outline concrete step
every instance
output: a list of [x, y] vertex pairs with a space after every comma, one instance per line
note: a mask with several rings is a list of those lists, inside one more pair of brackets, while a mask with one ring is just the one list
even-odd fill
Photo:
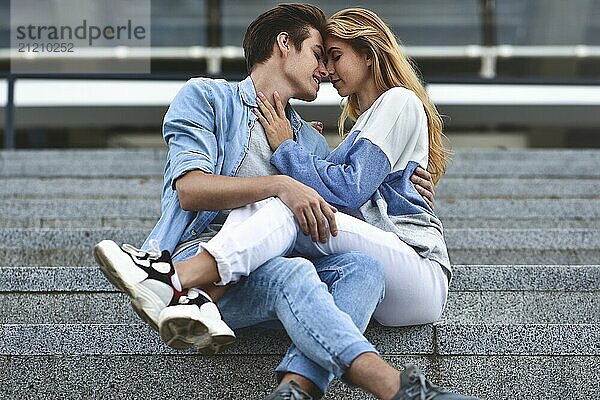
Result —
[[[441, 322], [451, 324], [502, 324], [506, 325], [523, 324], [593, 324], [600, 325], [600, 291], [572, 292], [554, 291], [550, 292], [496, 291], [452, 291], [449, 296], [445, 312]], [[14, 292], [0, 294], [0, 324], [139, 324], [140, 320], [130, 307], [127, 297], [121, 293], [113, 292], [28, 293]]]
[[45, 178], [41, 177], [21, 178], [5, 177], [0, 182], [0, 198], [7, 199], [49, 199], [53, 198], [68, 199], [100, 199], [139, 198], [160, 201], [162, 186], [162, 178], [106, 178], [102, 177], [88, 178]]
[[[26, 150], [22, 149], [8, 151], [0, 149], [0, 166], [13, 163], [50, 162], [61, 161], [65, 163], [88, 161], [92, 160], [97, 163], [106, 162], [120, 162], [124, 160], [135, 162], [152, 160], [157, 161], [165, 161], [167, 152], [166, 146], [165, 149], [60, 149]], [[478, 149], [460, 149], [455, 151], [451, 158], [453, 162], [543, 162], [554, 162], [558, 161], [569, 163], [578, 161], [593, 162], [598, 162], [597, 157], [600, 151], [596, 149]]]
[[[160, 151], [146, 150], [133, 151], [111, 150], [105, 151], [30, 151], [2, 152], [0, 159], [0, 176], [26, 177], [24, 176], [68, 177], [95, 176], [116, 177], [145, 177], [162, 175], [165, 159]], [[583, 150], [575, 151], [555, 150], [487, 151], [477, 150], [456, 153], [448, 169], [447, 176], [478, 177], [522, 177], [526, 178], [539, 177], [575, 177], [596, 178], [600, 177], [600, 159], [598, 150]]]
[[[4, 218], [0, 220], [0, 228], [10, 227], [15, 228], [129, 228], [143, 228], [149, 233], [157, 222], [157, 217], [71, 217], [67, 218], [55, 217], [42, 217], [32, 216], [25, 217]], [[479, 219], [475, 218], [444, 218], [443, 223], [446, 230], [453, 229], [483, 228], [488, 229], [525, 229], [533, 227], [540, 229], [545, 228], [554, 229], [559, 228], [586, 229], [600, 229], [600, 219], [558, 218], [547, 218], [543, 219], [527, 218], [511, 220], [500, 216], [496, 218]]]
[[[387, 328], [374, 324], [368, 328], [365, 336], [385, 355], [411, 354], [477, 356], [535, 355], [558, 356], [600, 356], [600, 324], [535, 324], [451, 323], [442, 321], [434, 324], [402, 328]], [[159, 335], [144, 324], [0, 324], [0, 355], [8, 356], [69, 355], [121, 355], [194, 354], [194, 350], [179, 351], [171, 349], [162, 342]], [[223, 354], [252, 355], [282, 355], [290, 342], [284, 331], [252, 328], [238, 332], [239, 340]]]
[[[165, 155], [163, 150], [63, 151], [0, 151], [0, 296], [0, 365], [0, 398], [127, 398], [162, 399], [172, 397], [189, 397], [206, 399], [261, 398], [274, 388], [273, 371], [290, 340], [282, 332], [250, 329], [240, 331], [238, 343], [224, 355], [202, 358], [192, 351], [172, 351], [132, 312], [127, 299], [102, 277], [91, 255], [92, 246], [104, 237], [140, 245], [158, 216]], [[459, 151], [437, 190], [437, 212], [443, 220], [455, 272], [444, 317], [437, 324], [405, 328], [385, 328], [373, 323], [366, 332], [388, 361], [399, 367], [407, 361], [420, 364], [433, 382], [486, 399], [594, 398], [600, 391], [600, 225], [600, 151], [496, 151]], [[366, 399], [371, 397], [336, 383], [326, 399]]]
[[[137, 178], [107, 178], [103, 177], [73, 178], [49, 178], [39, 177], [21, 178], [5, 177], [0, 182], [0, 199], [47, 199], [51, 198], [70, 199], [111, 199], [138, 198], [159, 200], [163, 182], [161, 177]], [[444, 176], [436, 188], [436, 199], [484, 199], [488, 198], [529, 199], [547, 198], [552, 199], [598, 199], [600, 195], [600, 179], [593, 178], [561, 179], [517, 178], [484, 178], [452, 177]]]
[[[0, 370], [0, 396], [9, 399], [40, 397], [47, 399], [88, 399], [92, 398], [137, 399], [193, 398], [210, 400], [263, 398], [276, 386], [272, 371], [279, 362], [279, 356], [247, 357], [228, 355], [205, 357], [185, 354], [181, 355], [69, 356], [0, 356], [0, 361], [7, 367]], [[434, 383], [488, 400], [517, 399], [542, 400], [572, 398], [595, 398], [600, 389], [599, 378], [600, 363], [598, 357], [576, 356], [505, 356], [501, 357], [481, 356], [439, 356], [435, 358], [417, 355], [385, 356], [389, 362], [398, 367], [410, 362], [421, 366]], [[330, 392], [324, 399], [373, 399], [359, 390], [351, 390], [335, 381]]]
[[[445, 236], [448, 246], [451, 260], [454, 264], [596, 264], [600, 256], [600, 231], [592, 229], [446, 229]], [[0, 266], [23, 265], [62, 266], [66, 265], [79, 266], [87, 266], [94, 265], [91, 255], [92, 246], [102, 240], [109, 238], [119, 243], [141, 244], [149, 232], [144, 229], [113, 228], [71, 229], [45, 228], [0, 228]]]
[[[441, 199], [436, 202], [436, 212], [441, 219], [448, 218], [464, 218], [481, 219], [492, 218], [531, 219], [560, 218], [569, 219], [600, 219], [600, 198], [597, 199]], [[7, 218], [28, 218], [36, 216], [47, 218], [78, 218], [87, 217], [128, 218], [151, 217], [158, 218], [160, 214], [160, 200], [156, 199], [26, 199], [2, 199], [0, 203], [0, 214]]]
[[[447, 229], [458, 228], [496, 228], [500, 229], [529, 228], [600, 228], [600, 198], [592, 199], [438, 199], [435, 210]], [[12, 227], [29, 228], [83, 228], [106, 227], [141, 228], [151, 229], [160, 215], [160, 201], [156, 199], [54, 199], [0, 199], [0, 214], [4, 215], [0, 223], [0, 228]]]
[[[450, 292], [476, 292], [489, 291], [512, 292], [593, 292], [600, 291], [600, 265], [453, 265], [454, 276], [450, 288]], [[53, 266], [26, 266], [21, 264], [0, 267], [0, 293], [54, 293], [58, 292], [81, 293], [115, 292], [115, 288], [102, 275], [96, 263], [87, 267], [78, 267], [71, 265]]]
[[444, 176], [435, 190], [437, 199], [465, 199], [480, 198], [527, 199], [537, 199], [541, 198], [556, 199], [576, 198], [581, 199], [595, 199], [600, 197], [600, 180], [595, 178], [587, 179], [583, 178], [547, 179], [531, 178], [477, 178]]

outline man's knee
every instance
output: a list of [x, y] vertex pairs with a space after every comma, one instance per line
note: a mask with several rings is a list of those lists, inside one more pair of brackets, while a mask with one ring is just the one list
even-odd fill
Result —
[[318, 281], [318, 277], [314, 265], [307, 259], [298, 257], [292, 258], [277, 257], [264, 264], [252, 273], [253, 277], [258, 279], [267, 280], [280, 286], [293, 285], [298, 285], [304, 282], [315, 280]]
[[379, 297], [378, 300], [383, 299], [385, 284], [385, 278], [383, 266], [376, 260], [372, 257], [368, 255], [360, 253], [348, 253], [340, 256], [344, 257], [343, 270], [343, 276], [347, 279], [351, 279], [359, 282], [363, 293], [368, 294], [372, 294]]

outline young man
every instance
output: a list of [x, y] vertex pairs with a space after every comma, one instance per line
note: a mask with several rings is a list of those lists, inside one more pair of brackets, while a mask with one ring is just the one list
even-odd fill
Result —
[[[161, 329], [161, 335], [173, 348], [196, 346], [204, 353], [213, 353], [232, 343], [234, 335], [227, 325], [235, 329], [279, 320], [294, 343], [277, 369], [282, 384], [268, 399], [320, 397], [336, 376], [363, 388], [381, 398], [413, 399], [422, 392], [437, 400], [468, 399], [441, 391], [430, 385], [413, 366], [401, 374], [381, 359], [376, 350], [362, 335], [384, 291], [382, 266], [369, 257], [355, 253], [334, 255], [311, 261], [301, 258], [278, 258], [271, 260], [227, 290], [219, 302], [225, 324], [210, 297], [215, 294], [193, 289], [193, 274], [184, 262], [197, 252], [199, 243], [213, 236], [227, 216], [227, 210], [277, 196], [290, 208], [314, 240], [328, 236], [326, 219], [333, 225], [333, 210], [313, 189], [278, 173], [269, 163], [271, 151], [261, 126], [252, 110], [257, 107], [257, 93], [262, 92], [270, 99], [277, 90], [285, 105], [290, 98], [315, 100], [321, 79], [327, 75], [323, 60], [322, 33], [325, 18], [321, 10], [311, 5], [289, 4], [276, 7], [259, 16], [249, 27], [244, 40], [244, 48], [250, 76], [238, 84], [208, 79], [193, 79], [187, 83], [173, 101], [166, 115], [163, 130], [169, 148], [162, 199], [162, 215], [143, 247], [150, 251], [141, 251], [126, 245], [121, 249], [114, 242], [104, 241], [96, 246], [95, 254], [107, 278], [131, 297], [133, 306], [141, 317], [156, 329], [161, 325], [160, 314], [173, 310], [192, 321], [197, 317], [204, 325], [189, 324]], [[328, 152], [326, 141], [288, 106], [286, 110], [297, 142], [313, 153], [323, 156]]]

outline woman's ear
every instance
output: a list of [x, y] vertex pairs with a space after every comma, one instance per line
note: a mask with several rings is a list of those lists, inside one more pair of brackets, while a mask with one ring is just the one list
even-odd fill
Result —
[[277, 38], [276, 43], [279, 49], [282, 54], [286, 53], [290, 51], [290, 41], [289, 34], [286, 32], [280, 32], [277, 36]]

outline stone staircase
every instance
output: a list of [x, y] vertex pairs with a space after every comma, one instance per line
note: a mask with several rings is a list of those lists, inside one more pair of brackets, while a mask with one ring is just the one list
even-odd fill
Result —
[[[159, 215], [164, 150], [128, 150], [0, 152], [0, 399], [43, 397], [47, 399], [160, 399], [183, 398], [208, 399], [260, 399], [274, 388], [273, 371], [290, 340], [282, 332], [251, 329], [240, 332], [237, 344], [225, 354], [205, 358], [191, 351], [175, 351], [162, 344], [158, 336], [133, 313], [125, 296], [115, 290], [101, 275], [90, 253], [94, 244], [104, 238], [140, 245]], [[411, 361], [421, 365], [432, 382], [489, 400], [595, 398], [600, 390], [600, 151], [538, 150], [459, 150], [437, 190], [437, 211], [443, 222], [455, 274], [444, 319], [433, 325], [393, 329], [372, 324], [366, 333], [388, 361], [398, 366]], [[326, 399], [362, 399], [370, 396], [335, 382]]]

